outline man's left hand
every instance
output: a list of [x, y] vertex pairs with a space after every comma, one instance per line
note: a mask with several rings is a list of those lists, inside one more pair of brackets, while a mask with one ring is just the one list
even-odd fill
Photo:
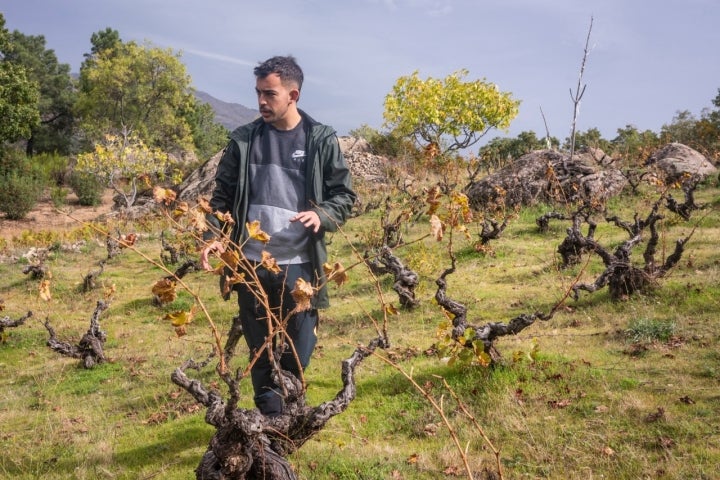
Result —
[[299, 221], [303, 224], [305, 228], [312, 228], [313, 233], [317, 233], [320, 229], [321, 225], [320, 219], [318, 215], [315, 211], [310, 210], [308, 211], [298, 212], [298, 214], [291, 218], [290, 221], [293, 222]]

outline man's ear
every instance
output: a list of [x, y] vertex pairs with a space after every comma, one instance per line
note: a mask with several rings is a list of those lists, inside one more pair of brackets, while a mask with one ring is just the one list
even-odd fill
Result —
[[299, 90], [294, 88], [288, 93], [290, 93], [290, 97], [296, 104], [299, 100], [300, 94], [300, 91]]

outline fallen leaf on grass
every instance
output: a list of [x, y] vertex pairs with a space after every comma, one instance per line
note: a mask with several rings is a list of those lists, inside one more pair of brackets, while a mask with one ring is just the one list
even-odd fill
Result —
[[385, 304], [384, 309], [387, 314], [392, 315], [397, 315], [400, 313], [399, 312], [394, 305], [390, 304]]
[[463, 476], [465, 472], [464, 471], [464, 470], [459, 467], [455, 466], [449, 466], [442, 472], [447, 476]]
[[569, 399], [562, 399], [560, 400], [554, 400], [548, 401], [548, 405], [552, 408], [564, 408], [572, 404], [571, 400]]
[[668, 449], [674, 446], [675, 442], [672, 438], [661, 436], [659, 437], [658, 438], [658, 443], [660, 447], [664, 449]]
[[664, 408], [660, 407], [658, 407], [656, 411], [647, 415], [645, 418], [645, 422], [651, 423], [663, 420], [665, 419], [665, 413]]

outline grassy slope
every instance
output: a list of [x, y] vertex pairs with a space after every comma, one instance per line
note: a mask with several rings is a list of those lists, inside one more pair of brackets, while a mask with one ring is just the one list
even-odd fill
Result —
[[[426, 240], [396, 252], [421, 275], [419, 308], [390, 318], [391, 358], [442, 403], [474, 470], [493, 465], [493, 455], [459, 411], [441, 379], [448, 381], [500, 452], [506, 478], [617, 478], [720, 478], [720, 396], [720, 337], [715, 326], [720, 305], [720, 220], [716, 204], [695, 233], [681, 262], [654, 292], [613, 304], [605, 291], [584, 295], [549, 322], [534, 324], [515, 338], [502, 338], [497, 344], [507, 363], [495, 369], [449, 366], [426, 354], [443, 316], [433, 302], [434, 280], [448, 264], [445, 244]], [[110, 261], [101, 279], [117, 291], [101, 323], [109, 338], [105, 348], [109, 362], [89, 371], [47, 349], [43, 320], [48, 317], [61, 339], [77, 342], [88, 327], [91, 313], [103, 291], [79, 292], [82, 277], [107, 253], [102, 242], [91, 241], [78, 253], [60, 251], [51, 256], [53, 300], [39, 300], [36, 281], [22, 275], [23, 261], [0, 263], [0, 296], [11, 319], [30, 309], [36, 315], [23, 326], [9, 330], [0, 355], [0, 478], [89, 479], [189, 479], [213, 432], [190, 397], [170, 383], [169, 375], [185, 358], [203, 359], [212, 346], [207, 320], [197, 319], [185, 337], [177, 338], [163, 314], [190, 306], [191, 298], [185, 293], [165, 309], [152, 306], [150, 288], [164, 273], [128, 250]], [[358, 370], [358, 399], [290, 459], [303, 479], [430, 478], [465, 476], [462, 461], [439, 415], [398, 370], [371, 356]], [[505, 322], [518, 314], [550, 309], [581, 269], [557, 272], [555, 251], [566, 226], [556, 222], [546, 234], [538, 234], [533, 221], [542, 209], [524, 210], [494, 246], [495, 256], [477, 255], [464, 241], [458, 241], [459, 269], [449, 277], [448, 295], [468, 306], [472, 323]], [[331, 398], [340, 387], [339, 364], [358, 345], [376, 336], [370, 316], [380, 319], [379, 305], [367, 275], [358, 267], [347, 286], [332, 288], [333, 306], [322, 314], [318, 348], [308, 371], [310, 403], [315, 404]], [[185, 278], [200, 292], [221, 330], [227, 331], [236, 306], [217, 297], [216, 278], [196, 272]], [[648, 342], [636, 349], [624, 332], [637, 320], [676, 328], [670, 342]], [[377, 213], [350, 220], [344, 231], [357, 246], [378, 224]], [[155, 259], [159, 253], [158, 224], [144, 224], [139, 248]], [[636, 209], [645, 215], [648, 199], [622, 198], [610, 208], [628, 219]], [[668, 250], [692, 228], [669, 215], [664, 236]], [[329, 254], [347, 266], [355, 261], [343, 236], [335, 234]], [[596, 237], [606, 245], [624, 238], [614, 228], [601, 224]], [[698, 194], [698, 202], [716, 202], [719, 189], [710, 186]], [[386, 299], [398, 303], [389, 278], [380, 279]], [[406, 240], [424, 235], [428, 226], [422, 223], [406, 231]], [[218, 382], [211, 367], [199, 375], [207, 383]], [[586, 280], [601, 267], [593, 260], [585, 269]], [[241, 348], [234, 366], [243, 366], [246, 349]], [[250, 407], [249, 384], [242, 405]]]

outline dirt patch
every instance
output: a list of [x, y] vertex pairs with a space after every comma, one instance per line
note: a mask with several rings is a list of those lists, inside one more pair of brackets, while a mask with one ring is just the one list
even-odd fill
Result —
[[72, 193], [68, 194], [66, 204], [59, 209], [54, 206], [49, 196], [45, 195], [28, 214], [24, 220], [9, 220], [0, 215], [0, 237], [10, 242], [24, 231], [38, 232], [43, 231], [68, 231], [80, 227], [83, 222], [93, 221], [112, 210], [114, 192], [108, 188], [104, 193], [100, 205], [96, 206], [81, 206], [76, 195]]

